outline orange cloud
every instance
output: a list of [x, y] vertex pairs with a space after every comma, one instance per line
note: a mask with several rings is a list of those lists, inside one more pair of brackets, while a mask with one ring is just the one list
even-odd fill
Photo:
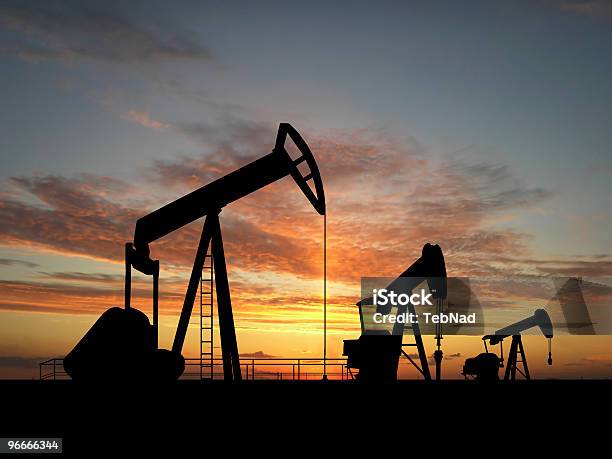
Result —
[[135, 122], [143, 126], [153, 130], [160, 131], [167, 129], [172, 126], [161, 122], [151, 119], [149, 114], [147, 112], [134, 110], [130, 110], [122, 115], [122, 118], [130, 121]]
[[[490, 217], [536, 204], [548, 196], [547, 191], [522, 185], [503, 164], [474, 164], [454, 159], [433, 161], [415, 141], [403, 143], [374, 130], [305, 135], [319, 163], [328, 199], [328, 270], [331, 323], [339, 330], [356, 326], [355, 303], [361, 275], [396, 275], [416, 259], [424, 242], [440, 243], [446, 256], [449, 275], [506, 274], [529, 267], [547, 269], [554, 265], [531, 263], [527, 232], [489, 226]], [[143, 192], [147, 185], [129, 184], [109, 177], [85, 176], [70, 178], [55, 176], [20, 177], [12, 180], [13, 192], [0, 196], [0, 245], [23, 247], [122, 263], [124, 241], [130, 240], [136, 220], [156, 207], [247, 163], [269, 151], [275, 134], [265, 126], [234, 123], [231, 132], [248, 148], [232, 149], [224, 136], [217, 139], [209, 154], [153, 163], [148, 179], [164, 185], [154, 198]], [[320, 322], [322, 261], [322, 221], [289, 177], [228, 206], [220, 215], [237, 314], [243, 316], [239, 326], [316, 323]], [[122, 301], [121, 267], [114, 278], [106, 279], [89, 274], [53, 273], [53, 277], [29, 282], [2, 284], [3, 308], [45, 310], [98, 311]], [[152, 255], [162, 261], [162, 313], [176, 313], [181, 306], [186, 278], [165, 279], [169, 268], [189, 272], [202, 223], [196, 222], [152, 244]], [[147, 302], [148, 287], [144, 287], [135, 301]], [[203, 127], [191, 126], [191, 134], [209, 132]], [[591, 271], [605, 266], [589, 264]], [[573, 266], [568, 259], [565, 269]]]

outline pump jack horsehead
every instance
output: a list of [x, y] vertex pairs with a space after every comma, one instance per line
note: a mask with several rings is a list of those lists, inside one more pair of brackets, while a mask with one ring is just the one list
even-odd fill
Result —
[[[291, 176], [317, 212], [325, 216], [326, 208], [322, 179], [313, 154], [301, 136], [290, 124], [281, 122], [272, 152], [178, 199], [139, 219], [136, 224], [134, 240], [125, 245], [125, 309], [115, 307], [106, 311], [96, 322], [64, 360], [64, 367], [69, 376], [76, 380], [112, 379], [117, 380], [126, 378], [170, 380], [178, 378], [184, 372], [185, 360], [181, 354], [204, 262], [210, 247], [214, 268], [224, 376], [225, 380], [241, 381], [241, 372], [219, 216], [223, 207], [289, 175]], [[202, 217], [205, 219], [172, 348], [168, 350], [158, 348], [158, 296], [159, 260], [150, 259], [149, 244]], [[131, 306], [131, 267], [153, 278], [153, 322], [152, 326], [145, 314]], [[302, 154], [297, 158], [292, 158], [285, 147], [287, 136]], [[297, 167], [305, 161], [309, 172], [304, 176]]]

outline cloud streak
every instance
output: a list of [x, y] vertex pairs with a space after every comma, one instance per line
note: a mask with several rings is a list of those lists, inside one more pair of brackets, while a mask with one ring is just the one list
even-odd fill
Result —
[[49, 359], [49, 357], [40, 357], [32, 358], [16, 356], [0, 356], [0, 367], [15, 369], [25, 369], [38, 368], [39, 363]]
[[0, 258], [0, 266], [20, 266], [28, 268], [35, 268], [39, 266], [38, 264], [31, 262], [20, 260], [4, 258]]
[[5, 0], [0, 5], [0, 27], [11, 32], [9, 41], [0, 48], [1, 53], [17, 55], [29, 59], [60, 59], [64, 60], [83, 59], [124, 63], [169, 60], [207, 60], [211, 58], [209, 50], [198, 42], [191, 33], [177, 29], [167, 22], [149, 23], [137, 19], [137, 15], [127, 9], [130, 5], [124, 2], [59, 1], [21, 1]]
[[593, 19], [599, 19], [612, 18], [612, 3], [608, 0], [547, 0], [547, 3], [562, 11], [577, 14], [577, 15], [589, 17]]
[[169, 128], [170, 125], [151, 119], [150, 114], [144, 111], [131, 110], [122, 114], [122, 118], [139, 124], [144, 127], [157, 131], [161, 131]]

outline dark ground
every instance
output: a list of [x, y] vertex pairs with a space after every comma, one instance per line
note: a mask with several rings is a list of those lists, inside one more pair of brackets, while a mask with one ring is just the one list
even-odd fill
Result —
[[[484, 385], [467, 381], [446, 381], [439, 383], [406, 381], [385, 385], [367, 386], [344, 382], [278, 382], [252, 381], [240, 383], [185, 381], [160, 386], [126, 383], [120, 386], [87, 386], [68, 381], [0, 381], [1, 407], [0, 437], [64, 437], [64, 451], [88, 458], [93, 452], [115, 453], [146, 450], [196, 450], [230, 454], [243, 450], [258, 457], [275, 451], [281, 453], [320, 454], [323, 443], [352, 454], [364, 448], [404, 445], [408, 448], [416, 441], [423, 446], [476, 450], [483, 435], [512, 449], [524, 439], [546, 446], [580, 440], [576, 430], [609, 418], [612, 381], [533, 381]], [[552, 435], [544, 433], [551, 427], [556, 433]], [[282, 442], [291, 442], [287, 447], [278, 446]]]

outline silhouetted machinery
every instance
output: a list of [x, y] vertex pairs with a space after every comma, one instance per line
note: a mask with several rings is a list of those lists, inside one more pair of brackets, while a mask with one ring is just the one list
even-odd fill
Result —
[[[174, 380], [184, 372], [185, 362], [181, 354], [204, 262], [210, 246], [213, 261], [224, 374], [224, 380], [241, 380], [241, 371], [219, 217], [223, 207], [286, 176], [290, 175], [319, 214], [324, 215], [326, 210], [322, 180], [314, 157], [304, 140], [290, 124], [282, 123], [279, 128], [274, 149], [271, 153], [217, 180], [190, 193], [139, 219], [136, 224], [133, 242], [125, 245], [125, 309], [115, 307], [106, 311], [64, 359], [64, 369], [74, 380], [117, 379], [128, 378]], [[202, 217], [206, 216], [197, 250], [172, 349], [158, 349], [158, 295], [159, 261], [150, 258], [149, 244]], [[153, 324], [151, 325], [146, 315], [130, 306], [132, 267], [146, 275], [151, 275], [153, 282]], [[288, 136], [302, 155], [296, 158], [291, 157], [285, 146]], [[308, 170], [304, 176], [298, 167]]]
[[[553, 337], [553, 325], [547, 312], [543, 309], [537, 309], [532, 316], [498, 330], [492, 335], [486, 335], [482, 338], [485, 346], [485, 352], [473, 358], [466, 359], [463, 369], [463, 374], [466, 378], [470, 377], [482, 381], [493, 381], [499, 379], [499, 368], [504, 368], [503, 340], [512, 335], [512, 339], [505, 370], [504, 380], [515, 380], [517, 371], [526, 379], [530, 380], [530, 375], [522, 341], [520, 333], [534, 327], [539, 327], [542, 333], [548, 340], [548, 365], [552, 365], [551, 341]], [[491, 345], [500, 344], [500, 358], [497, 354], [488, 352], [487, 342]], [[522, 363], [522, 369], [517, 365]]]
[[[343, 355], [347, 356], [347, 368], [358, 370], [357, 379], [361, 381], [396, 381], [400, 355], [403, 355], [416, 367], [426, 380], [432, 380], [418, 322], [411, 324], [415, 343], [403, 344], [404, 323], [395, 323], [392, 330], [369, 330], [364, 321], [364, 307], [373, 304], [372, 298], [366, 298], [358, 302], [362, 333], [358, 340], [344, 340], [344, 350]], [[445, 261], [440, 246], [427, 243], [423, 248], [421, 257], [416, 261], [386, 288], [390, 291], [409, 293], [425, 281], [436, 302], [436, 314], [440, 312], [442, 301], [446, 298], [447, 292]], [[442, 356], [440, 341], [442, 337], [441, 328], [436, 328], [437, 350], [433, 353], [436, 364], [436, 378], [439, 379]], [[398, 306], [397, 316], [407, 313], [416, 315], [412, 302], [403, 306]], [[419, 363], [403, 350], [405, 346], [416, 346]], [[375, 312], [389, 314], [390, 308], [377, 305]]]

